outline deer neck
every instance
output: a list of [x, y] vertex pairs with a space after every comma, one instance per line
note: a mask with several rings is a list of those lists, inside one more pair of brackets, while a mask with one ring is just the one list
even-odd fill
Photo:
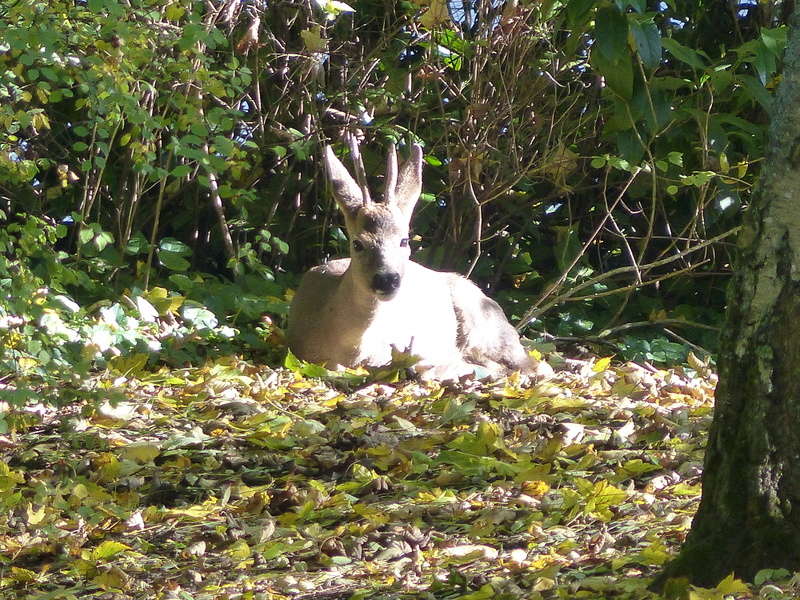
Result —
[[[377, 318], [379, 314], [389, 308], [392, 303], [396, 301], [397, 297], [390, 300], [381, 300], [365, 286], [358, 282], [352, 268], [348, 268], [343, 276], [337, 292], [338, 300], [342, 309], [353, 318], [364, 321], [365, 326]], [[398, 293], [398, 295], [402, 292], [402, 288]]]

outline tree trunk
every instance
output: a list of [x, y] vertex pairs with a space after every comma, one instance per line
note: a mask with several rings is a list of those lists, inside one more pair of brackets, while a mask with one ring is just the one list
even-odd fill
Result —
[[749, 580], [761, 569], [781, 567], [800, 571], [800, 38], [800, 8], [794, 10], [783, 78], [775, 101], [766, 160], [760, 182], [739, 239], [740, 256], [728, 296], [727, 323], [722, 336], [715, 413], [706, 453], [701, 504], [682, 551], [656, 582], [658, 586], [673, 577], [687, 577], [691, 582], [709, 587], [731, 573]]

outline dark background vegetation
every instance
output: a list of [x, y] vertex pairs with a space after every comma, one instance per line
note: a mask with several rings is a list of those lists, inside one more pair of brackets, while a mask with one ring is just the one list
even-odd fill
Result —
[[[0, 4], [0, 327], [4, 368], [38, 377], [124, 356], [143, 348], [174, 363], [193, 361], [205, 346], [261, 349], [275, 360], [291, 290], [306, 267], [347, 250], [338, 215], [325, 185], [319, 155], [324, 142], [345, 153], [344, 131], [356, 136], [372, 183], [379, 190], [386, 144], [421, 143], [426, 150], [425, 187], [415, 218], [415, 259], [433, 267], [467, 273], [502, 304], [530, 339], [598, 342], [623, 358], [667, 362], [683, 360], [689, 348], [715, 350], [735, 232], [758, 171], [773, 88], [778, 80], [790, 2], [535, 1], [497, 2], [280, 1], [96, 0], [59, 1], [3, 0]], [[152, 324], [155, 313], [175, 319], [169, 336]]]

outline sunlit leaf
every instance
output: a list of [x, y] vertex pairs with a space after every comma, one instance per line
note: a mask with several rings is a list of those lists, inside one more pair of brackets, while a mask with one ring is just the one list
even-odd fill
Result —
[[110, 559], [120, 553], [130, 549], [130, 547], [122, 543], [111, 540], [106, 540], [92, 550], [91, 555], [92, 560], [96, 560], [101, 561]]

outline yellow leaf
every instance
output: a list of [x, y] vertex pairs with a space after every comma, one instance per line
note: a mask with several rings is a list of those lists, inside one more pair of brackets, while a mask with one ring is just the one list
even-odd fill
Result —
[[479, 423], [477, 431], [477, 439], [488, 449], [494, 449], [498, 447], [498, 444], [503, 445], [502, 439], [503, 433], [499, 425], [496, 423], [485, 421]]
[[85, 499], [89, 494], [87, 487], [83, 483], [78, 483], [72, 487], [72, 496], [78, 499]]
[[251, 556], [251, 550], [249, 545], [245, 541], [240, 539], [229, 547], [225, 552], [229, 557], [239, 560], [245, 560]]
[[498, 597], [498, 591], [494, 589], [492, 585], [487, 583], [478, 590], [474, 592], [459, 596], [458, 597], [459, 600], [491, 600]]
[[34, 511], [31, 503], [28, 503], [26, 510], [26, 514], [29, 525], [37, 525], [43, 521], [45, 514], [45, 507], [41, 506], [38, 510]]
[[430, 6], [420, 19], [420, 22], [425, 28], [430, 29], [449, 23], [450, 18], [445, 0], [431, 0]]
[[546, 482], [539, 480], [533, 480], [531, 481], [526, 481], [521, 484], [521, 489], [523, 493], [533, 497], [541, 497], [550, 490], [550, 486]]
[[11, 577], [15, 582], [24, 584], [34, 582], [37, 578], [37, 574], [33, 571], [27, 569], [16, 567], [11, 567], [10, 571], [11, 573]]
[[215, 512], [219, 508], [217, 499], [214, 496], [210, 497], [204, 502], [200, 504], [178, 509], [170, 509], [163, 512], [163, 516], [167, 518], [184, 517], [192, 519], [201, 518], [205, 518], [211, 513]]
[[186, 12], [186, 8], [177, 3], [172, 3], [167, 7], [166, 12], [166, 16], [167, 20], [175, 22], [180, 20]]
[[683, 496], [699, 496], [701, 492], [701, 488], [700, 484], [694, 485], [689, 484], [685, 483], [679, 483], [672, 487], [671, 491], [674, 495]]
[[746, 174], [749, 166], [747, 162], [743, 161], [736, 164], [737, 171], [737, 174], [739, 178], [743, 178]]
[[322, 37], [321, 32], [321, 27], [317, 24], [314, 28], [303, 30], [299, 33], [307, 50], [311, 52], [324, 52], [328, 46], [328, 40]]
[[117, 458], [114, 454], [108, 452], [98, 455], [92, 462], [92, 466], [96, 475], [96, 481], [105, 483], [115, 481], [121, 476], [121, 466]]
[[154, 444], [148, 443], [136, 443], [121, 448], [120, 455], [121, 458], [133, 461], [140, 464], [144, 464], [151, 463], [160, 453], [160, 448]]
[[16, 485], [25, 482], [25, 477], [21, 472], [12, 470], [5, 462], [0, 462], [0, 492], [10, 490], [16, 487]]
[[131, 355], [115, 356], [109, 361], [109, 365], [115, 373], [125, 376], [141, 374], [147, 363], [148, 355], [143, 353], [136, 353]]
[[611, 362], [611, 357], [605, 357], [596, 361], [592, 368], [594, 372], [599, 373], [603, 372], [607, 370]]
[[725, 595], [748, 594], [750, 590], [749, 586], [741, 580], [735, 578], [733, 573], [731, 573], [716, 586], [716, 590]]
[[185, 300], [185, 297], [177, 295], [170, 296], [166, 288], [156, 287], [141, 295], [153, 305], [161, 316], [172, 313], [176, 313]]
[[118, 568], [113, 568], [108, 571], [99, 574], [92, 579], [92, 582], [104, 590], [125, 590], [128, 586], [128, 578], [123, 571]]
[[92, 550], [91, 555], [91, 559], [96, 561], [109, 559], [126, 550], [130, 550], [130, 547], [117, 541], [107, 540]]
[[638, 561], [646, 565], [650, 565], [659, 566], [664, 564], [672, 557], [667, 551], [662, 541], [656, 540], [640, 552], [637, 557]]
[[34, 368], [38, 365], [38, 361], [32, 358], [28, 357], [20, 357], [17, 361], [18, 365], [22, 371], [26, 371]]
[[355, 12], [355, 9], [351, 6], [339, 0], [328, 0], [324, 6], [324, 10], [328, 13], [335, 16], [343, 12]]

